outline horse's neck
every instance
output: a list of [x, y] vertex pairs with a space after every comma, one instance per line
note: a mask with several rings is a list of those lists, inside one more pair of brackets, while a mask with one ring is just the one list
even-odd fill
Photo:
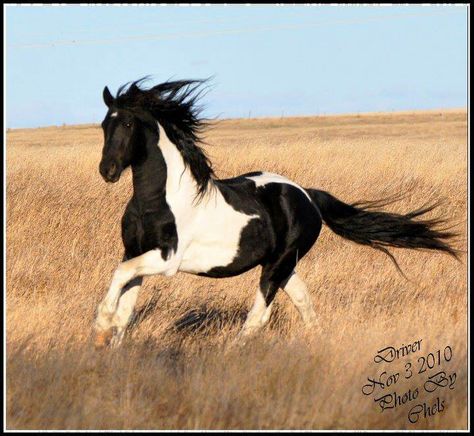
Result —
[[165, 161], [157, 146], [157, 135], [150, 135], [146, 137], [145, 143], [146, 151], [146, 158], [138, 163], [132, 164], [133, 184], [133, 197], [138, 207], [142, 212], [155, 210], [160, 208], [165, 200], [165, 195], [167, 176], [167, 170]]
[[132, 166], [133, 177], [134, 197], [136, 203], [140, 211], [156, 211], [163, 207], [170, 207], [175, 215], [175, 219], [179, 221], [183, 220], [188, 221], [193, 219], [199, 208], [205, 206], [209, 199], [205, 198], [197, 206], [196, 199], [198, 192], [197, 185], [189, 167], [185, 165], [184, 161], [177, 147], [170, 141], [162, 127], [159, 124], [159, 144], [156, 135], [150, 135], [147, 139], [145, 144], [147, 149], [146, 159], [138, 164]]

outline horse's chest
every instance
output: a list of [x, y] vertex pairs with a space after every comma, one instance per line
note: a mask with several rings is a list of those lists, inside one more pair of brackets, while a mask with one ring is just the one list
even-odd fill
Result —
[[170, 211], [163, 210], [158, 213], [153, 212], [140, 214], [134, 211], [126, 211], [122, 220], [122, 237], [127, 257], [136, 257], [148, 251], [156, 249], [161, 250], [163, 259], [167, 259], [171, 254], [177, 250], [178, 240], [176, 225], [174, 218]]

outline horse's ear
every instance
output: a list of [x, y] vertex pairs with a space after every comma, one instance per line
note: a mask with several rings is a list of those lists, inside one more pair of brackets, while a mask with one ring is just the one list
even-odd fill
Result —
[[103, 99], [105, 104], [109, 107], [113, 104], [114, 100], [114, 99], [107, 86], [106, 86], [103, 91]]

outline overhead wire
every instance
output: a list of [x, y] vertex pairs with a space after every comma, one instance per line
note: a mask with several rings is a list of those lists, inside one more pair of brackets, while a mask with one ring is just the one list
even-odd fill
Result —
[[396, 18], [405, 18], [418, 16], [441, 15], [441, 12], [435, 12], [425, 13], [406, 13], [388, 14], [363, 18], [322, 21], [307, 23], [302, 23], [264, 26], [256, 26], [241, 28], [187, 32], [177, 32], [164, 34], [136, 35], [97, 39], [80, 39], [60, 40], [44, 43], [36, 43], [14, 44], [7, 45], [7, 48], [42, 48], [73, 45], [92, 45], [111, 44], [121, 42], [143, 41], [152, 40], [159, 41], [183, 38], [193, 38], [239, 34], [280, 30], [294, 30], [329, 25], [352, 24], [361, 24], [371, 22], [380, 22], [390, 20]]

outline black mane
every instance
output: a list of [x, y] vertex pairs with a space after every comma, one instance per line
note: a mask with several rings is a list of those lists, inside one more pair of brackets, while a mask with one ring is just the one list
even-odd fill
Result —
[[114, 106], [132, 111], [145, 121], [149, 121], [150, 116], [162, 126], [170, 140], [174, 143], [182, 155], [185, 165], [189, 167], [198, 187], [198, 193], [200, 197], [208, 190], [209, 182], [214, 174], [211, 162], [199, 144], [203, 143], [201, 135], [205, 127], [210, 123], [200, 116], [202, 108], [196, 104], [203, 92], [201, 85], [205, 84], [207, 80], [190, 80], [168, 81], [148, 89], [144, 89], [139, 86], [148, 78], [143, 78], [120, 87], [117, 93]]

